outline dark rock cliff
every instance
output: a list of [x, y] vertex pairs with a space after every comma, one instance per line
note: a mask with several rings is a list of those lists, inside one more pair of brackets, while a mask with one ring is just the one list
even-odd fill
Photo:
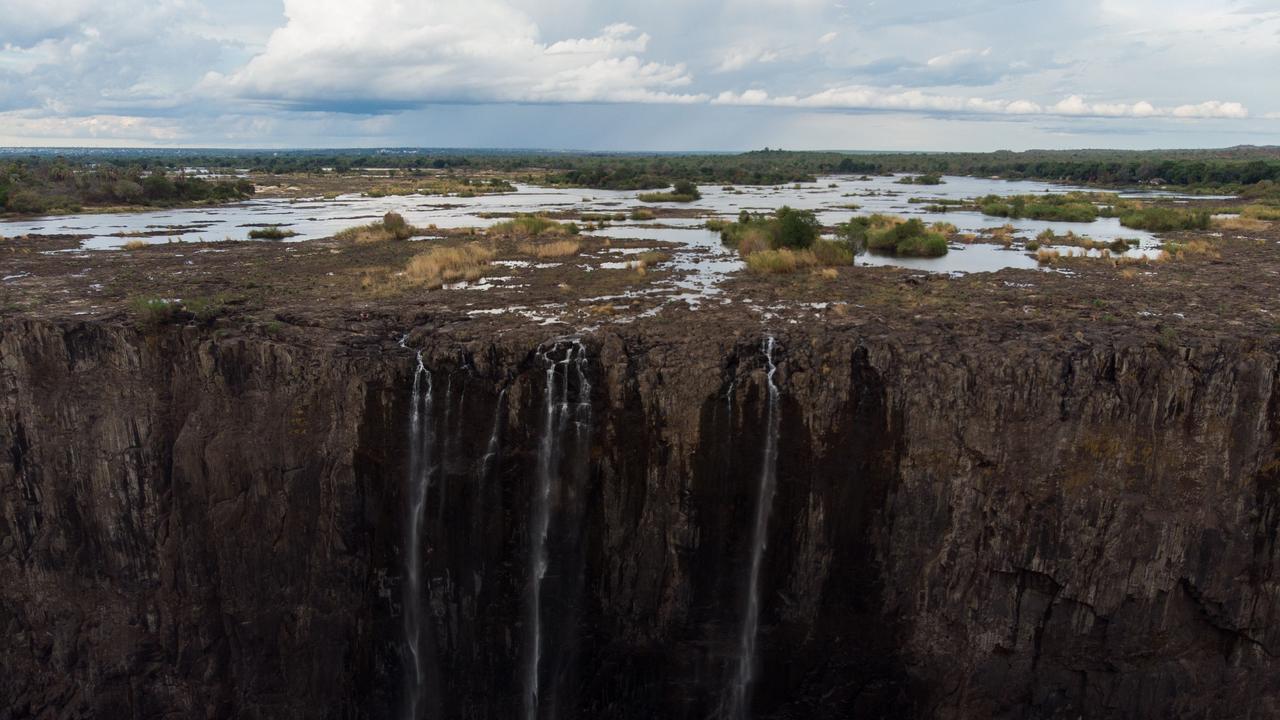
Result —
[[[584, 364], [547, 369], [569, 350], [527, 329], [484, 341], [442, 331], [410, 336], [431, 376], [427, 436], [409, 437], [414, 353], [388, 341], [217, 339], [192, 327], [144, 334], [124, 326], [9, 320], [0, 334], [0, 718], [109, 717], [387, 718], [404, 705], [404, 551], [410, 443], [425, 442], [431, 451], [422, 540], [424, 629], [423, 717], [513, 718], [527, 706], [534, 507], [545, 502], [548, 520], [538, 628], [537, 707], [540, 717], [712, 717], [733, 676], [767, 413], [761, 336], [709, 330], [699, 338], [615, 331], [583, 337]], [[1175, 348], [1136, 341], [1005, 347], [974, 339], [807, 332], [794, 327], [777, 335], [781, 417], [776, 486], [760, 580], [761, 617], [753, 697], [754, 717], [1076, 718], [1267, 717], [1280, 715], [1277, 530], [1280, 520], [1280, 375], [1274, 350], [1242, 344]], [[588, 411], [548, 433], [547, 388]], [[544, 497], [537, 482], [545, 470], [555, 481]]]

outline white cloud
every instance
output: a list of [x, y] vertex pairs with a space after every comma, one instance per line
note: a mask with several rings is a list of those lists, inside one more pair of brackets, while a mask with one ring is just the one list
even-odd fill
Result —
[[210, 74], [203, 87], [237, 96], [319, 107], [349, 105], [358, 110], [362, 106], [458, 102], [694, 102], [706, 97], [678, 92], [693, 81], [683, 65], [646, 61], [637, 56], [648, 46], [649, 37], [627, 23], [607, 25], [598, 36], [543, 43], [535, 21], [501, 0], [435, 0], [429, 3], [385, 3], [374, 0], [285, 0], [286, 25], [273, 33], [263, 52], [231, 75]]
[[782, 58], [783, 54], [781, 50], [755, 47], [737, 47], [728, 49], [713, 72], [722, 73], [736, 71], [755, 64], [766, 64], [775, 62]]
[[124, 140], [159, 142], [169, 142], [183, 138], [183, 131], [172, 121], [144, 117], [102, 114], [82, 117], [43, 116], [31, 111], [0, 112], [0, 143], [38, 139], [54, 144], [66, 140], [81, 142], [100, 140], [108, 142]]
[[711, 102], [722, 105], [768, 106], [823, 109], [855, 109], [1005, 115], [1029, 115], [1116, 118], [1122, 117], [1141, 118], [1159, 117], [1244, 119], [1250, 115], [1241, 103], [1212, 101], [1172, 108], [1158, 108], [1145, 101], [1130, 103], [1089, 103], [1082, 96], [1073, 95], [1049, 106], [1023, 99], [1009, 100], [936, 94], [913, 89], [891, 90], [867, 86], [844, 86], [804, 96], [770, 96], [767, 92], [756, 89], [740, 93], [722, 92]]
[[826, 33], [818, 38], [818, 44], [828, 44], [834, 41], [838, 37], [839, 33], [834, 31]]

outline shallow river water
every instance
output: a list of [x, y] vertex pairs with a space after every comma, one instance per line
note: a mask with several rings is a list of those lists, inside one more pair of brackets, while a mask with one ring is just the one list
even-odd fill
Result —
[[[1113, 218], [1101, 218], [1089, 224], [991, 218], [976, 212], [928, 213], [923, 206], [936, 199], [962, 200], [990, 194], [1004, 195], [1070, 192], [1081, 188], [1030, 181], [1012, 181], [948, 176], [941, 186], [898, 185], [895, 177], [858, 178], [839, 176], [820, 178], [818, 182], [789, 186], [724, 188], [717, 186], [702, 186], [703, 199], [689, 205], [639, 203], [636, 192], [550, 188], [522, 185], [513, 193], [465, 198], [414, 195], [373, 198], [350, 194], [333, 199], [261, 199], [233, 205], [114, 214], [82, 214], [0, 223], [0, 235], [47, 234], [85, 235], [81, 250], [108, 250], [138, 239], [151, 243], [244, 240], [254, 227], [275, 224], [299, 234], [288, 241], [324, 238], [352, 226], [373, 222], [389, 211], [401, 212], [412, 225], [446, 228], [485, 227], [501, 220], [483, 215], [556, 211], [627, 213], [635, 207], [679, 207], [699, 210], [710, 216], [735, 217], [741, 209], [764, 213], [782, 206], [814, 210], [823, 224], [832, 225], [859, 214], [886, 213], [952, 223], [962, 232], [972, 232], [1009, 223], [1019, 237], [1030, 238], [1048, 228], [1062, 234], [1069, 230], [1103, 241], [1130, 237], [1142, 242], [1133, 255], [1151, 251], [1159, 243], [1150, 233], [1124, 228]], [[655, 222], [618, 222], [594, 234], [611, 237], [673, 241], [688, 246], [691, 252], [676, 254], [676, 265], [698, 270], [687, 283], [689, 291], [704, 295], [722, 275], [741, 267], [733, 255], [720, 246], [718, 235], [703, 229], [703, 218], [663, 218]], [[1023, 252], [980, 244], [955, 246], [942, 258], [859, 257], [858, 264], [895, 265], [936, 272], [985, 272], [1010, 267], [1036, 268], [1035, 260]], [[912, 197], [927, 200], [911, 204]]]

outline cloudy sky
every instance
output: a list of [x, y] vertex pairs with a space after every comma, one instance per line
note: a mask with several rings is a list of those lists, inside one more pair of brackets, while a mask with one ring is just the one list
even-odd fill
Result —
[[0, 145], [118, 145], [276, 147], [430, 146], [650, 150], [785, 148], [967, 150], [1045, 147], [1206, 147], [1280, 142], [1280, 0], [486, 0], [0, 0]]

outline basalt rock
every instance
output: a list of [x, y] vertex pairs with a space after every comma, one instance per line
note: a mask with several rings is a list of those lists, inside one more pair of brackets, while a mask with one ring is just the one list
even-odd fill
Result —
[[[761, 611], [751, 701], [753, 717], [1071, 718], [1268, 717], [1280, 715], [1280, 592], [1276, 547], [1280, 513], [1280, 380], [1276, 350], [1247, 344], [1170, 347], [1140, 340], [1002, 347], [975, 339], [789, 330], [775, 335], [780, 420], [776, 487], [759, 581]], [[0, 334], [0, 718], [389, 718], [403, 712], [405, 531], [415, 353], [388, 338], [286, 342], [173, 327], [144, 331], [108, 323], [8, 320]], [[423, 717], [499, 719], [528, 714], [532, 528], [546, 440], [548, 387], [590, 412], [565, 416], [555, 452], [541, 587], [536, 717], [699, 718], [715, 715], [735, 677], [768, 401], [761, 335], [711, 327], [691, 338], [620, 329], [583, 336], [583, 374], [547, 377], [556, 339], [526, 328], [484, 341], [443, 330], [409, 335], [431, 374], [431, 466], [422, 525]]]

